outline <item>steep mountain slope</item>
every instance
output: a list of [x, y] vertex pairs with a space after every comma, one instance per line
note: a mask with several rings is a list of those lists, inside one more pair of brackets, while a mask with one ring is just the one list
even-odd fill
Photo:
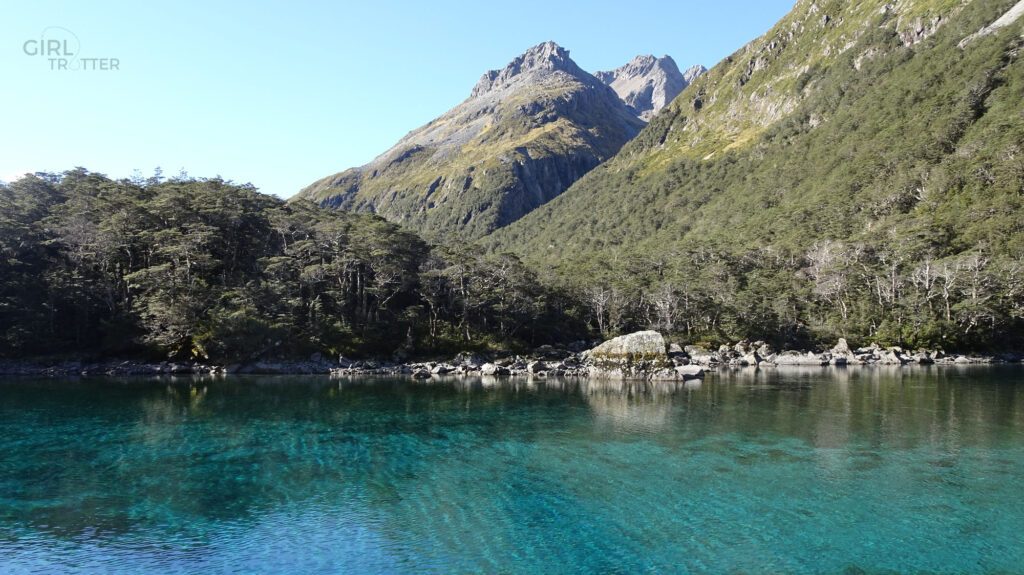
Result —
[[703, 66], [697, 65], [681, 72], [673, 59], [667, 55], [661, 58], [656, 58], [652, 55], [642, 55], [636, 57], [625, 65], [614, 70], [598, 72], [594, 75], [613, 89], [626, 104], [643, 120], [648, 121], [660, 110], [667, 105], [695, 79], [706, 70]]
[[[874, 337], [882, 333], [959, 333], [964, 338], [1024, 318], [1020, 297], [1024, 240], [1024, 67], [1019, 60], [1023, 22], [990, 26], [1010, 19], [1015, 1], [908, 0], [851, 2], [802, 0], [776, 26], [698, 78], [613, 159], [594, 170], [557, 199], [486, 240], [493, 249], [513, 251], [538, 267], [558, 266], [569, 281], [599, 283], [619, 274], [641, 283], [662, 281], [668, 265], [712, 299], [739, 294], [734, 313], [791, 326]], [[911, 330], [905, 321], [915, 315], [927, 316]], [[985, 296], [964, 286], [972, 282], [989, 290]]]
[[561, 193], [577, 179], [619, 150], [643, 125], [608, 87], [571, 61], [568, 51], [549, 41], [532, 48], [502, 69], [487, 72], [473, 89], [469, 98], [447, 113], [411, 133], [367, 165], [324, 178], [301, 191], [296, 199], [311, 200], [325, 206], [375, 213], [418, 230], [433, 238], [475, 238], [512, 222]]

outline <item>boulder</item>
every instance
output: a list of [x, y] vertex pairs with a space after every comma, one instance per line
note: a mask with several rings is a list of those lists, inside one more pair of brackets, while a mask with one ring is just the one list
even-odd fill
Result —
[[490, 376], [501, 375], [509, 375], [510, 371], [507, 367], [500, 365], [492, 363], [485, 363], [481, 368], [481, 374]]
[[685, 346], [684, 350], [689, 357], [692, 363], [697, 363], [703, 365], [708, 365], [719, 362], [718, 356], [715, 353], [700, 346], [690, 345]]
[[528, 373], [535, 374], [546, 371], [547, 367], [545, 363], [541, 361], [535, 361], [527, 364], [526, 369]]
[[794, 351], [786, 351], [778, 354], [774, 357], [774, 363], [781, 366], [786, 365], [809, 366], [819, 366], [828, 365], [829, 361], [821, 356], [812, 352], [802, 353]]
[[877, 353], [878, 361], [879, 364], [888, 365], [900, 365], [909, 363], [910, 359], [903, 355], [901, 347], [893, 347]]
[[911, 357], [912, 362], [917, 363], [923, 365], [929, 365], [935, 363], [935, 361], [932, 356], [931, 352], [926, 350], [922, 350], [917, 353]]
[[666, 344], [661, 334], [655, 331], [642, 331], [618, 337], [603, 343], [585, 353], [584, 357], [589, 364], [588, 371], [592, 378], [632, 379], [675, 378], [675, 364], [669, 358], [666, 352]]
[[853, 353], [847, 342], [846, 338], [839, 338], [837, 344], [832, 348], [831, 352], [833, 356], [840, 356], [849, 357], [853, 355]]
[[756, 366], [764, 360], [754, 351], [744, 355], [739, 359], [738, 364], [745, 366]]
[[667, 360], [666, 345], [663, 337], [658, 331], [641, 331], [613, 338], [586, 352], [591, 359], [624, 359], [629, 358], [662, 359]]
[[679, 377], [685, 380], [694, 379], [699, 379], [703, 378], [705, 373], [704, 369], [696, 365], [686, 365], [684, 366], [677, 366], [675, 370]]

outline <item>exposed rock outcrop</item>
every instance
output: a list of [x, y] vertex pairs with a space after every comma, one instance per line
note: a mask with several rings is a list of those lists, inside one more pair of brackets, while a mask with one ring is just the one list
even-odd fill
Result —
[[1012, 8], [991, 24], [963, 39], [958, 45], [962, 49], [975, 40], [988, 35], [1013, 24], [1024, 14], [1024, 0], [1022, 0], [1015, 4]]
[[594, 75], [613, 89], [638, 117], [646, 121], [669, 103], [695, 79], [706, 70], [703, 66], [694, 66], [682, 73], [670, 55], [657, 58], [652, 55], [642, 55], [636, 57], [628, 63], [614, 70], [598, 72]]

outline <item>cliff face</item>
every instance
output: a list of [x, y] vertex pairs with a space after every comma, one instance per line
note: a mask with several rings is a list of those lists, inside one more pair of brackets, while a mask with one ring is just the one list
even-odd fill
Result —
[[508, 224], [555, 197], [590, 170], [614, 154], [642, 128], [643, 124], [609, 87], [574, 63], [565, 49], [549, 41], [532, 48], [501, 69], [485, 73], [473, 89], [469, 98], [448, 112], [411, 133], [368, 164], [321, 179], [301, 191], [294, 200], [310, 200], [325, 206], [375, 213], [418, 230], [433, 238], [477, 238]]
[[596, 77], [611, 87], [639, 118], [648, 121], [660, 110], [666, 106], [694, 80], [707, 69], [702, 66], [694, 66], [681, 73], [673, 58], [666, 56], [658, 59], [651, 55], [642, 55], [635, 58], [625, 65], [614, 70], [595, 73]]

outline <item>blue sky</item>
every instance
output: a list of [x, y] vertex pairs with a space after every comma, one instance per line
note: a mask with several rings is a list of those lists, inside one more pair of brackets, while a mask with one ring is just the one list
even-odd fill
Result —
[[[0, 138], [0, 180], [9, 180], [26, 171], [62, 171], [79, 165], [117, 178], [129, 176], [136, 168], [148, 177], [158, 165], [170, 176], [184, 169], [192, 176], [217, 176], [253, 185], [286, 198], [315, 179], [370, 160], [404, 135], [465, 99], [482, 72], [500, 67], [532, 45], [552, 39], [568, 49], [576, 63], [590, 71], [615, 68], [638, 54], [672, 55], [682, 69], [698, 62], [709, 67], [765, 31], [791, 8], [793, 0], [628, 2], [524, 0], [496, 3], [444, 0], [417, 2], [219, 2], [211, 0], [165, 2], [63, 2], [18, 0], [6, 2], [0, 21], [0, 107], [3, 111]], [[52, 70], [64, 49], [80, 58], [104, 58], [71, 70]], [[52, 53], [36, 54], [41, 41], [55, 40]]]

